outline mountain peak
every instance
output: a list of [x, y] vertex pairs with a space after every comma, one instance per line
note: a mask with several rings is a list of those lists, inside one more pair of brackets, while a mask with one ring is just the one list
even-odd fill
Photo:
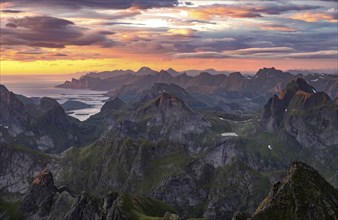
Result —
[[144, 66], [140, 68], [136, 73], [136, 74], [141, 75], [149, 75], [157, 73], [158, 72], [148, 67]]
[[243, 78], [244, 76], [239, 72], [232, 72], [234, 73], [230, 73], [228, 77], [229, 78]]
[[335, 219], [338, 213], [337, 207], [338, 205], [338, 191], [324, 179], [315, 169], [304, 163], [296, 161], [292, 163], [289, 167], [287, 175], [282, 181], [275, 184], [269, 194], [258, 207], [251, 220], [280, 219], [306, 219], [310, 220], [321, 219]]
[[175, 77], [180, 75], [181, 74], [172, 68], [168, 68], [166, 71], [171, 75]]
[[54, 186], [54, 182], [52, 173], [49, 170], [45, 169], [41, 171], [35, 178], [32, 183], [33, 185], [36, 184], [34, 185], [50, 186]]
[[102, 106], [101, 111], [102, 112], [108, 112], [112, 110], [117, 110], [119, 109], [124, 105], [126, 104], [118, 97], [116, 97], [113, 99], [108, 101]]
[[256, 74], [257, 77], [264, 77], [266, 78], [274, 76], [281, 76], [286, 73], [283, 72], [283, 71], [275, 69], [274, 67], [269, 68], [265, 68], [265, 67], [261, 69], [259, 69], [259, 70]]
[[39, 217], [43, 217], [48, 215], [52, 207], [53, 198], [57, 190], [56, 185], [55, 187], [52, 173], [47, 170], [44, 170], [38, 174], [33, 181], [33, 182], [28, 191], [23, 198], [20, 204], [20, 211], [25, 214], [26, 219], [27, 219], [34, 214], [32, 213], [39, 212]]
[[213, 75], [208, 72], [204, 71], [200, 73], [199, 76], [204, 77], [209, 77]]
[[138, 71], [151, 70], [152, 70], [152, 69], [146, 66], [142, 66]]
[[[298, 78], [297, 80], [293, 80], [287, 84], [287, 86], [280, 92], [279, 97], [280, 99], [284, 99], [287, 96], [291, 96], [286, 98], [288, 99], [291, 99], [291, 97], [299, 91], [302, 91], [308, 93], [314, 93], [316, 92], [315, 88], [310, 85], [302, 78]], [[290, 100], [287, 100], [287, 101], [288, 102]]]
[[0, 94], [2, 94], [4, 92], [9, 92], [9, 91], [4, 85], [0, 84]]
[[152, 71], [152, 69], [146, 66], [144, 66], [140, 68], [137, 72], [151, 71]]
[[159, 97], [158, 102], [159, 107], [161, 105], [167, 105], [171, 106], [184, 105], [185, 107], [185, 104], [178, 98], [177, 97], [165, 92], [164, 93], [163, 91]]
[[158, 73], [163, 74], [168, 74], [171, 75], [167, 72], [169, 71], [163, 70], [162, 70]]

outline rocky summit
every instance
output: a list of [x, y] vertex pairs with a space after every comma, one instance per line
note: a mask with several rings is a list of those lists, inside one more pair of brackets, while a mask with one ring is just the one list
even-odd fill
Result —
[[278, 219], [313, 220], [322, 219], [333, 220], [338, 218], [338, 191], [323, 178], [318, 173], [315, 169], [301, 162], [293, 162], [289, 167], [287, 175], [282, 181], [275, 184], [267, 197], [263, 201], [250, 219], [253, 220]]
[[102, 198], [97, 198], [85, 192], [83, 192], [78, 195], [71, 193], [67, 187], [62, 187], [58, 188], [54, 185], [53, 176], [51, 172], [47, 170], [43, 170], [36, 176], [27, 192], [22, 199], [19, 205], [18, 212], [22, 213], [24, 219], [32, 219], [36, 220], [49, 219], [60, 219], [75, 220], [79, 219], [90, 220], [99, 220], [103, 219], [116, 220], [126, 219], [130, 220], [145, 219], [151, 219], [153, 218], [167, 220], [172, 219], [174, 220], [178, 218], [174, 209], [167, 205], [157, 200], [145, 197], [133, 196], [126, 193], [110, 192]]

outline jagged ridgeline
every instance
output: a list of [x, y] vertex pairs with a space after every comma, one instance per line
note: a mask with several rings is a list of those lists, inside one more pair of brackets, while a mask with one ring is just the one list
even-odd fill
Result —
[[[261, 69], [256, 75], [248, 77], [236, 72], [227, 76], [204, 73], [196, 76], [164, 71], [157, 73], [143, 67], [138, 75], [133, 73], [110, 77], [111, 73], [103, 72], [101, 78], [91, 74], [80, 78], [78, 86], [82, 88], [82, 81], [93, 77], [99, 88], [104, 80], [111, 96], [98, 113], [83, 122], [66, 115], [65, 109], [82, 108], [83, 103], [68, 103], [61, 105], [52, 98], [30, 98], [10, 92], [5, 86], [0, 87], [1, 108], [0, 117], [0, 194], [0, 219], [184, 219], [195, 218], [216, 220], [241, 219], [337, 219], [337, 177], [338, 133], [337, 104], [328, 93], [338, 80], [325, 75], [307, 75], [301, 78], [275, 69]], [[92, 82], [86, 81], [87, 88], [91, 88]], [[72, 82], [66, 84], [71, 87]]]

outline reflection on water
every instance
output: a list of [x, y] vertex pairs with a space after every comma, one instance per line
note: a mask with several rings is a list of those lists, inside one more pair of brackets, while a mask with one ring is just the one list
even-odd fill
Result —
[[78, 110], [73, 110], [66, 113], [76, 118], [82, 121], [87, 119], [91, 116], [99, 112], [104, 103], [108, 98], [103, 91], [82, 90], [72, 89], [55, 88], [56, 85], [62, 84], [65, 80], [69, 80], [71, 77], [66, 75], [66, 76], [56, 75], [49, 75], [47, 76], [1, 76], [0, 83], [5, 85], [9, 90], [14, 92], [14, 93], [23, 95], [29, 97], [50, 97], [55, 99], [61, 104], [69, 100], [83, 102], [93, 106], [94, 107]]

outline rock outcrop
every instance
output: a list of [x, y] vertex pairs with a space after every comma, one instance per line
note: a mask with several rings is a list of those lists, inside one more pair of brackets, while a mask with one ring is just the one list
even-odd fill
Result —
[[76, 220], [80, 219], [85, 220], [99, 220], [103, 219], [112, 220], [121, 220], [125, 219], [132, 220], [137, 220], [143, 218], [155, 218], [160, 220], [171, 219], [179, 219], [175, 214], [175, 210], [164, 203], [147, 197], [135, 196], [125, 193], [109, 193], [101, 199], [96, 198], [85, 192], [83, 192], [78, 196], [73, 194], [65, 187], [57, 188], [54, 184], [52, 173], [47, 170], [43, 170], [34, 179], [30, 188], [20, 203], [19, 210], [23, 215], [23, 218], [29, 220], [43, 220], [47, 219], [52, 220], [60, 219], [71, 220]]
[[313, 220], [322, 219], [333, 220], [337, 219], [338, 213], [338, 191], [331, 185], [311, 167], [301, 162], [295, 162], [290, 165], [287, 175], [282, 182], [279, 182], [274, 185], [272, 190], [259, 206], [250, 220], [268, 220], [272, 219], [279, 220], [285, 219], [304, 220]]
[[79, 145], [87, 143], [88, 139], [92, 141], [91, 136], [86, 133], [87, 125], [80, 126], [80, 123], [75, 119], [68, 116], [60, 104], [54, 99], [46, 97], [41, 98], [37, 102], [26, 97], [24, 97], [26, 105], [22, 102], [23, 96], [20, 98], [14, 93], [9, 91], [3, 85], [2, 87], [0, 95], [0, 104], [1, 108], [0, 115], [0, 144], [20, 144], [43, 152], [54, 153], [59, 153], [66, 149], [72, 145]]
[[30, 182], [36, 174], [39, 171], [47, 167], [52, 167], [56, 170], [58, 169], [52, 158], [50, 157], [23, 147], [10, 146], [6, 144], [2, 143], [0, 146], [0, 161], [2, 161], [0, 164], [0, 191], [6, 193], [25, 193], [30, 186]]
[[129, 113], [129, 115], [120, 116], [121, 120], [117, 121], [113, 118], [104, 136], [125, 136], [135, 138], [144, 138], [150, 140], [170, 139], [182, 143], [186, 143], [190, 141], [192, 136], [200, 135], [211, 127], [211, 123], [206, 120], [202, 115], [192, 110], [180, 99], [170, 94], [164, 92], [154, 99], [142, 104], [139, 108]]
[[247, 166], [237, 162], [219, 169], [211, 186], [210, 192], [208, 196], [208, 202], [204, 214], [204, 218], [212, 220], [219, 220], [230, 219], [236, 211], [241, 211], [245, 213], [252, 213], [267, 194], [270, 187], [270, 183], [267, 177]]
[[[306, 83], [303, 79], [300, 78], [295, 81], [290, 82], [280, 94], [271, 98], [265, 106], [260, 123], [260, 127], [263, 131], [276, 134], [286, 142], [297, 142], [301, 147], [302, 152], [298, 159], [308, 163], [327, 175], [326, 177], [333, 178], [337, 175], [337, 168], [336, 158], [338, 154], [338, 107], [336, 103], [330, 99], [328, 95], [323, 92], [317, 92], [315, 88]], [[333, 185], [338, 185], [337, 181], [333, 181]]]

